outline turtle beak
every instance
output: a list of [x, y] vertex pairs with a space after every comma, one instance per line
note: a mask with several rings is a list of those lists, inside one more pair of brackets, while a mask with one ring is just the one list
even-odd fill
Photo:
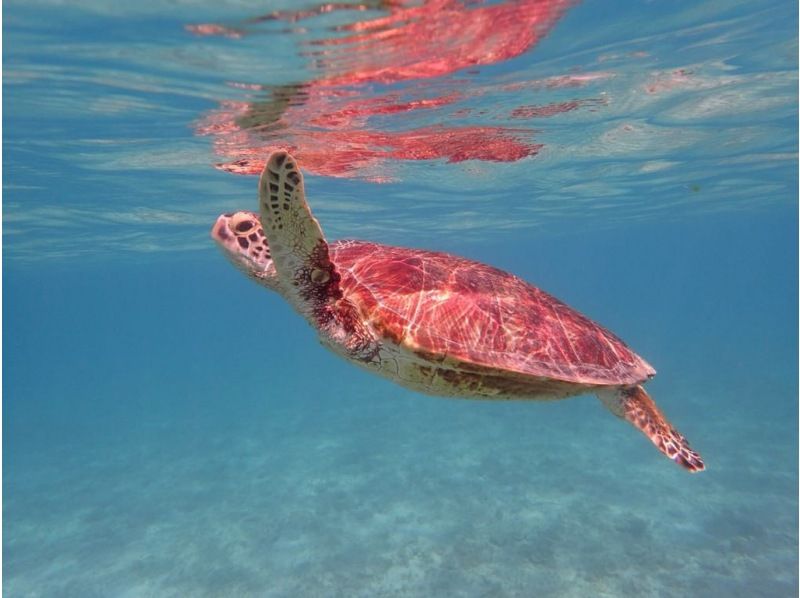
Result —
[[252, 268], [251, 261], [238, 244], [236, 235], [231, 227], [232, 218], [233, 214], [224, 214], [219, 216], [215, 223], [211, 228], [210, 235], [224, 255], [229, 260], [238, 268], [247, 274], [251, 274]]
[[233, 238], [229, 225], [231, 214], [224, 214], [219, 216], [210, 232], [212, 239], [221, 244], [225, 244], [225, 242], [230, 242]]

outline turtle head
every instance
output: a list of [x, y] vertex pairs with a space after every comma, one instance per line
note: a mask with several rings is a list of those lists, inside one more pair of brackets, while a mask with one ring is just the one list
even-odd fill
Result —
[[278, 290], [278, 275], [274, 265], [265, 235], [257, 214], [250, 212], [241, 211], [220, 215], [211, 231], [211, 237], [219, 246], [227, 258], [248, 277], [260, 284], [273, 290]]

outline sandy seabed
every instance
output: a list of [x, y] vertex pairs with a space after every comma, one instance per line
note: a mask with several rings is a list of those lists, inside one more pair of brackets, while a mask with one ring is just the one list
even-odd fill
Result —
[[[338, 398], [244, 405], [224, 423], [189, 417], [187, 421], [141, 421], [131, 434], [96, 444], [91, 454], [67, 447], [49, 466], [41, 460], [11, 474], [17, 485], [6, 494], [4, 539], [6, 596], [660, 596], [789, 596], [797, 591], [797, 529], [796, 470], [783, 458], [792, 430], [724, 414], [699, 444], [710, 470], [691, 476], [661, 457], [634, 429], [612, 417], [591, 397], [549, 404], [467, 402], [426, 398], [378, 384]], [[761, 444], [761, 452], [746, 454], [741, 437]], [[672, 408], [676, 421], [689, 422], [688, 413]], [[704, 428], [696, 423], [686, 426], [696, 433]]]

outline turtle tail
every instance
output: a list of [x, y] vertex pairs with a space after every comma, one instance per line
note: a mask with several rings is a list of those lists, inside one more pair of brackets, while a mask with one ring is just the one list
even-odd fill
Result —
[[691, 448], [686, 438], [671, 425], [652, 399], [640, 385], [629, 387], [624, 387], [597, 393], [600, 400], [616, 415], [629, 422], [645, 434], [658, 449], [669, 458], [692, 473], [705, 470], [705, 465], [700, 455]]

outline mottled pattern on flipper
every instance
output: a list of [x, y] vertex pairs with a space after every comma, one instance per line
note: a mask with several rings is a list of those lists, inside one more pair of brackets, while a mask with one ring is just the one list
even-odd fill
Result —
[[291, 293], [302, 302], [324, 303], [331, 297], [337, 298], [342, 295], [338, 288], [339, 276], [329, 257], [328, 246], [318, 223], [309, 210], [305, 197], [303, 178], [293, 158], [285, 152], [275, 152], [270, 158], [261, 175], [259, 187], [261, 222], [267, 236], [277, 271]]
[[612, 412], [631, 423], [646, 435], [657, 448], [666, 456], [691, 472], [699, 472], [705, 469], [704, 461], [698, 453], [691, 448], [686, 438], [673, 427], [643, 388], [636, 386], [598, 393], [601, 399]]
[[260, 213], [265, 230], [276, 232], [276, 238], [294, 244], [302, 244], [305, 249], [304, 254], [308, 254], [319, 239], [324, 239], [321, 229], [311, 213], [306, 202], [303, 178], [293, 158], [285, 152], [275, 152], [271, 156], [262, 172], [259, 183]]
[[259, 184], [259, 197], [261, 222], [268, 239], [273, 260], [287, 298], [335, 347], [344, 347], [348, 357], [369, 361], [374, 360], [377, 350], [372, 334], [361, 320], [352, 303], [344, 299], [340, 284], [341, 277], [330, 257], [328, 244], [317, 221], [312, 214], [306, 200], [302, 175], [294, 159], [287, 152], [275, 152], [270, 157], [262, 173]]

